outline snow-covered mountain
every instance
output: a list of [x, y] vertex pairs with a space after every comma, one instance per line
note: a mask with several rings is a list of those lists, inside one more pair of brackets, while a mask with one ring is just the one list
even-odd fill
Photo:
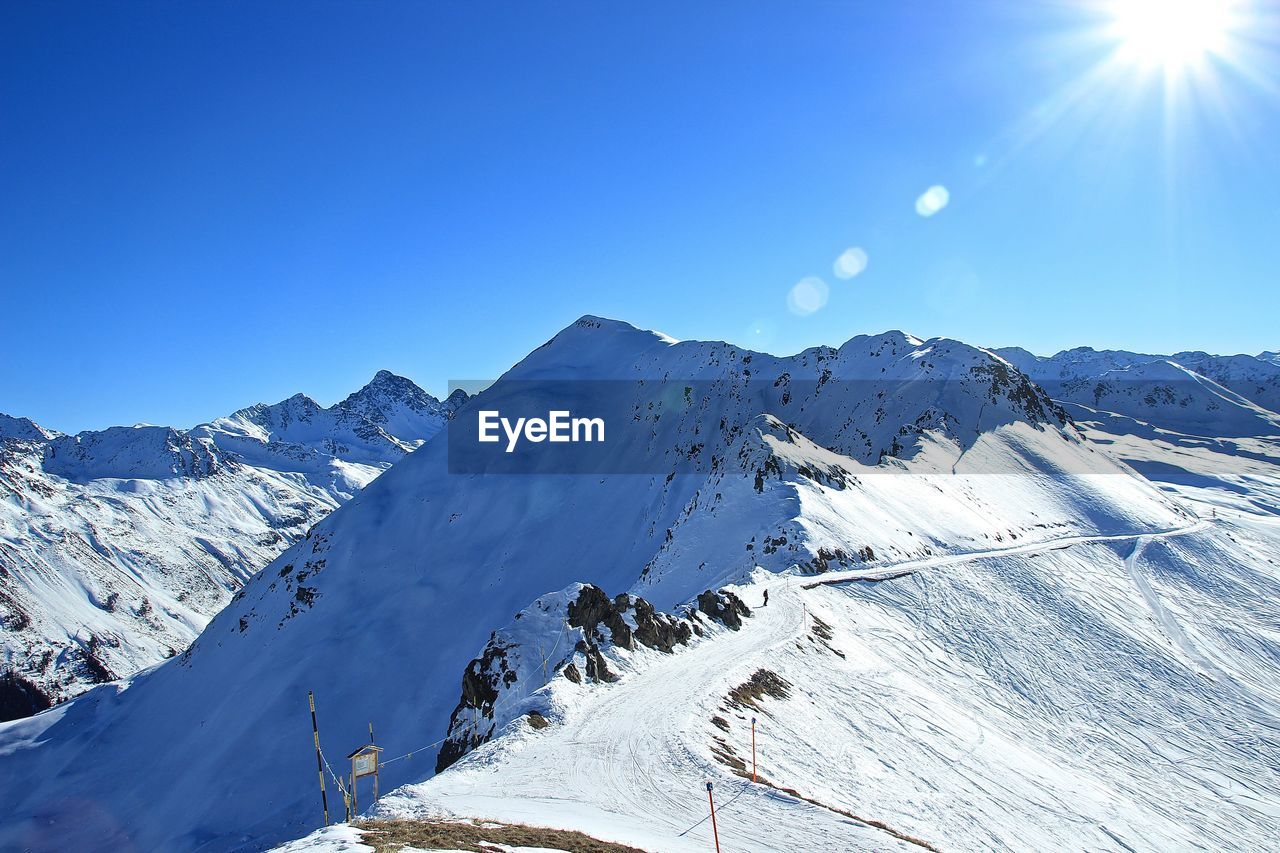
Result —
[[1038, 357], [1021, 348], [1004, 348], [995, 351], [1046, 389], [1054, 399], [1127, 416], [1182, 433], [1218, 437], [1280, 434], [1280, 364], [1248, 355], [1216, 356], [1200, 352], [1182, 352], [1169, 357], [1120, 351], [1098, 351], [1086, 347], [1064, 351], [1049, 357]]
[[[253, 849], [305, 833], [321, 821], [306, 694], [315, 691], [324, 754], [332, 771], [373, 725], [386, 762], [380, 776], [388, 813], [441, 812], [553, 823], [663, 850], [706, 849], [704, 782], [711, 778], [732, 802], [719, 830], [735, 849], [885, 849], [924, 840], [945, 848], [1262, 845], [1275, 835], [1277, 745], [1269, 733], [1280, 691], [1265, 669], [1280, 547], [1265, 526], [1209, 529], [1177, 501], [1098, 447], [1027, 377], [991, 352], [947, 339], [923, 341], [897, 331], [780, 358], [720, 343], [680, 342], [614, 321], [584, 316], [457, 410], [451, 431], [475, 428], [479, 411], [552, 401], [574, 381], [609, 381], [633, 416], [610, 424], [609, 471], [564, 473], [552, 455], [526, 454], [524, 473], [468, 473], [452, 465], [444, 434], [395, 465], [246, 583], [185, 653], [127, 681], [103, 686], [46, 713], [0, 726], [0, 842], [33, 848]], [[764, 721], [767, 786], [742, 781], [751, 715]], [[342, 812], [329, 767], [330, 811]]]
[[1257, 356], [1215, 356], [1193, 351], [1164, 356], [1083, 348], [1064, 351], [1050, 357], [1040, 357], [1013, 347], [996, 351], [1033, 378], [1067, 409], [1092, 442], [1108, 450], [1173, 494], [1200, 504], [1251, 513], [1280, 513], [1280, 414], [1280, 365], [1265, 352]]
[[383, 370], [365, 387], [328, 409], [301, 394], [274, 405], [257, 405], [191, 430], [154, 426], [118, 427], [66, 436], [42, 428], [29, 420], [0, 415], [0, 667], [5, 671], [0, 688], [0, 720], [24, 715], [83, 691], [96, 683], [122, 677], [182, 651], [247, 578], [394, 462], [439, 431], [462, 398], [439, 402], [409, 381]]

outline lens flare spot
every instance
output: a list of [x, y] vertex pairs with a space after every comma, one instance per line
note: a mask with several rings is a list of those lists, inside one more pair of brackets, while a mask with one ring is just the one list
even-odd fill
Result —
[[859, 247], [852, 247], [842, 252], [833, 265], [835, 274], [838, 278], [847, 280], [855, 277], [864, 271], [867, 267], [869, 258], [865, 250]]
[[823, 308], [827, 303], [829, 296], [829, 286], [820, 278], [811, 276], [803, 279], [796, 283], [788, 293], [787, 304], [790, 311], [798, 316], [808, 316]]
[[923, 217], [931, 217], [947, 206], [950, 199], [950, 194], [946, 187], [938, 184], [930, 187], [921, 195], [917, 199], [915, 205], [916, 212]]

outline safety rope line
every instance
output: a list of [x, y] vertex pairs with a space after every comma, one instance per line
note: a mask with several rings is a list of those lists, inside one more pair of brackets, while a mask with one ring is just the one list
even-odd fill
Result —
[[333, 780], [345, 797], [348, 793], [341, 778], [336, 774], [335, 774], [321, 748], [320, 753], [325, 766]]
[[[414, 754], [425, 751], [440, 745], [453, 738], [455, 734], [447, 734], [446, 736], [433, 742], [411, 750], [401, 755], [378, 762], [382, 767], [395, 762], [412, 757]], [[569, 627], [568, 619], [561, 618], [561, 631], [550, 651], [544, 654], [539, 648], [538, 652], [542, 659], [544, 672], [549, 661], [561, 644]], [[509, 695], [492, 706], [490, 710], [491, 715], [508, 706], [528, 699], [530, 694], [526, 693], [522, 695]], [[475, 721], [463, 718], [458, 721], [464, 730], [457, 735], [464, 736], [478, 731], [480, 727]], [[552, 682], [548, 676], [543, 686]]]

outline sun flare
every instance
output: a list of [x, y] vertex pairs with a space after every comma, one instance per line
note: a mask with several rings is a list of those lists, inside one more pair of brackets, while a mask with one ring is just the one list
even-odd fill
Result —
[[1225, 50], [1234, 25], [1237, 2], [1233, 0], [1116, 0], [1112, 7], [1113, 32], [1125, 57], [1141, 65], [1160, 67], [1168, 71], [1175, 71], [1201, 62], [1210, 56], [1221, 55]]

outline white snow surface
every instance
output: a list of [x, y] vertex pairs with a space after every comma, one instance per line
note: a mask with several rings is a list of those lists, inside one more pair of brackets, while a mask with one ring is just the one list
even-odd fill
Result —
[[[572, 828], [654, 850], [709, 849], [704, 782], [714, 782], [725, 849], [919, 849], [905, 835], [948, 849], [1265, 849], [1280, 830], [1276, 742], [1280, 528], [1262, 512], [1200, 521], [1182, 493], [1166, 493], [1090, 441], [996, 355], [955, 341], [886, 333], [780, 359], [719, 343], [679, 342], [616, 322], [586, 316], [523, 361], [457, 415], [502, 399], [517, 380], [669, 378], [723, 382], [724, 392], [701, 409], [671, 405], [625, 453], [661, 454], [702, 434], [721, 463], [704, 475], [449, 475], [444, 435], [405, 458], [250, 580], [186, 653], [124, 683], [102, 686], [53, 711], [0, 726], [0, 842], [36, 849], [258, 849], [308, 834], [321, 820], [306, 694], [315, 691], [323, 750], [334, 770], [374, 724], [386, 762], [376, 815], [455, 814]], [[535, 731], [521, 718], [437, 777], [432, 767], [467, 666], [494, 632], [542, 596], [582, 581], [642, 596], [669, 612], [704, 590], [730, 585], [754, 610], [739, 631], [716, 630], [672, 653], [611, 650], [622, 678], [613, 684], [576, 684], [553, 672], [519, 694], [552, 711], [552, 725]], [[749, 717], [757, 716], [761, 774], [805, 799], [741, 779], [723, 756], [750, 760]], [[776, 673], [789, 687], [741, 709], [727, 695], [759, 669]], [[787, 399], [737, 393], [751, 379], [837, 382]], [[330, 810], [342, 810], [330, 781]]]
[[[565, 714], [558, 725], [537, 732], [521, 724], [432, 780], [400, 789], [378, 803], [374, 816], [461, 815], [556, 825], [612, 835], [653, 850], [706, 850], [711, 832], [700, 782], [711, 779], [721, 793], [720, 834], [727, 850], [888, 849], [913, 847], [882, 831], [730, 774], [712, 753], [717, 737], [750, 762], [750, 717], [757, 716], [759, 772], [773, 783], [946, 849], [1266, 849], [1278, 826], [1275, 650], [1252, 646], [1269, 621], [1265, 606], [1235, 608], [1207, 590], [1220, 583], [1216, 561], [1234, 548], [1230, 537], [1247, 536], [1273, 559], [1279, 552], [1276, 536], [1241, 526], [1214, 530], [1192, 525], [1162, 534], [1074, 539], [961, 558], [932, 558], [897, 566], [892, 580], [857, 580], [865, 572], [831, 576], [810, 590], [801, 579], [769, 577], [738, 591], [757, 608], [741, 633], [720, 635], [601, 688], [553, 684]], [[761, 667], [792, 683], [788, 699], [763, 699], [760, 710], [728, 708], [724, 697]], [[1167, 602], [1155, 616], [1123, 569], [1124, 559], [1144, 542], [1159, 543], [1163, 552], [1139, 558], [1134, 571]], [[1259, 576], [1255, 565], [1233, 572], [1232, 581], [1277, 592], [1274, 574]], [[1259, 682], [1201, 662], [1211, 654], [1267, 676]], [[1186, 648], [1168, 632], [1180, 623]], [[729, 722], [727, 733], [710, 722], [714, 715]], [[815, 618], [831, 629], [827, 640], [815, 628]], [[769, 607], [759, 606], [765, 588], [771, 591]]]
[[391, 464], [443, 428], [448, 409], [407, 380], [382, 371], [364, 388], [327, 410], [301, 394], [274, 406], [259, 405], [190, 431], [158, 426], [116, 427], [69, 436], [47, 431], [27, 419], [0, 417], [0, 669], [18, 675], [54, 701], [78, 694], [96, 682], [128, 675], [182, 651], [247, 578]]

